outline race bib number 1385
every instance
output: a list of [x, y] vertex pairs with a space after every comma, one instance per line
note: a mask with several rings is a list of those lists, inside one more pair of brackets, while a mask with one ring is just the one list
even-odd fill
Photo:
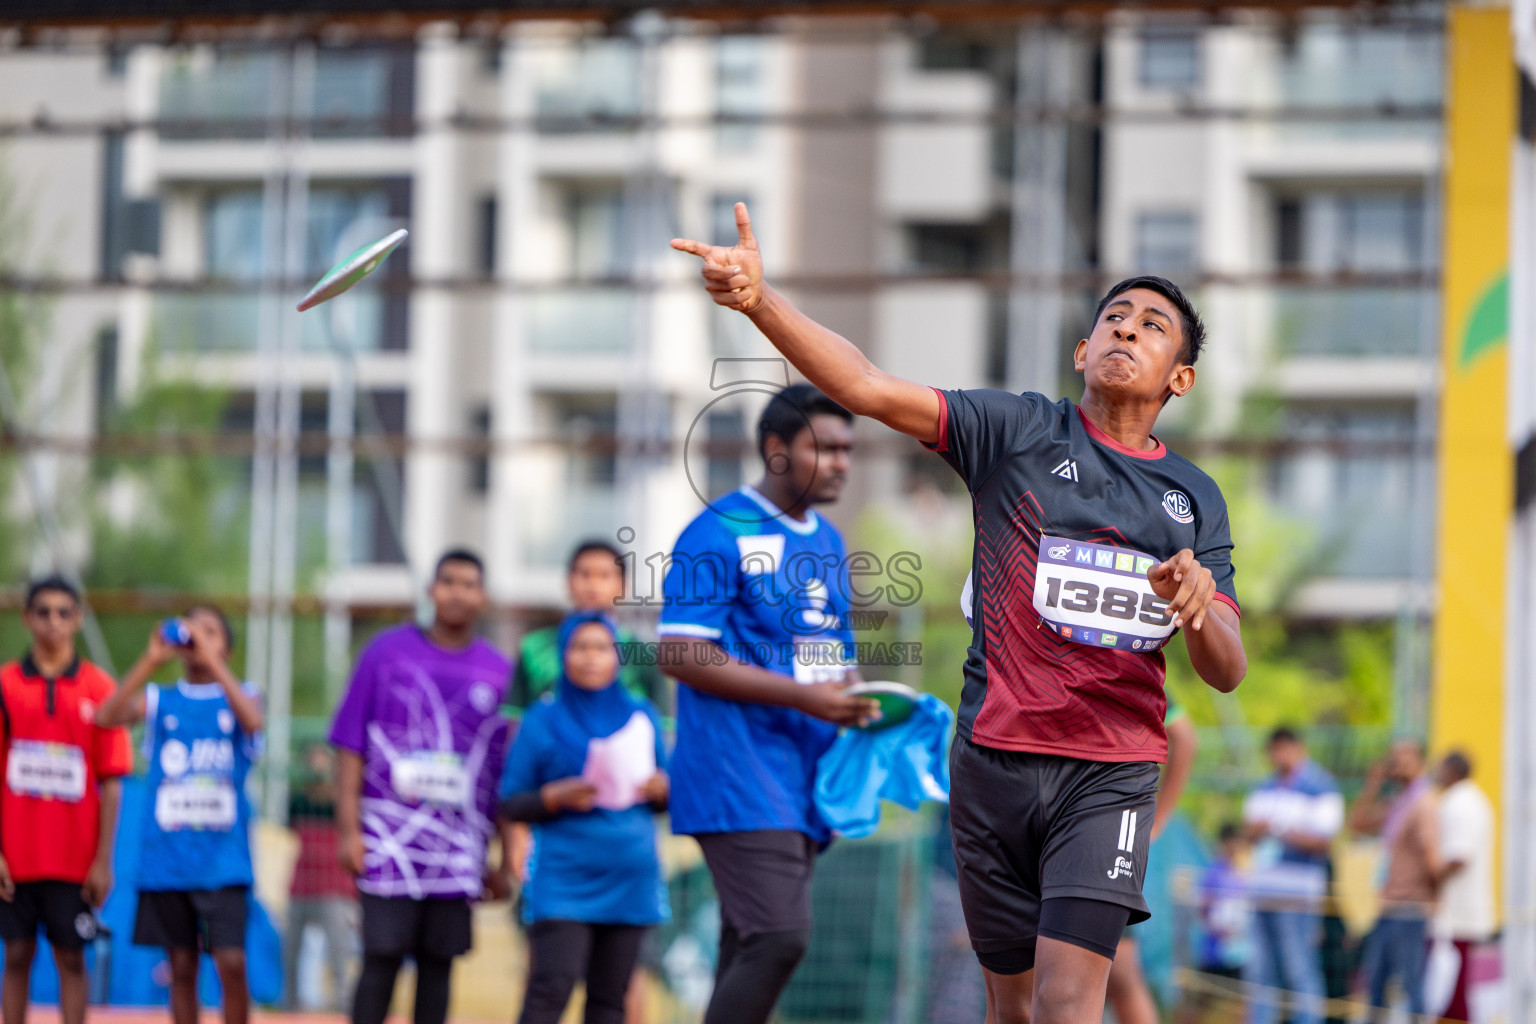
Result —
[[1135, 550], [1041, 535], [1033, 603], [1044, 624], [1063, 638], [1091, 646], [1140, 652], [1158, 650], [1175, 630], [1165, 601], [1154, 594], [1146, 574], [1159, 560]]

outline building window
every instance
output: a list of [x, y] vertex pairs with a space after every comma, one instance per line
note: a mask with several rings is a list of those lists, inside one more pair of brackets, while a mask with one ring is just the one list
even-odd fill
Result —
[[102, 431], [111, 426], [119, 407], [118, 395], [119, 335], [116, 327], [104, 327], [97, 336], [95, 367], [95, 419], [97, 432]]
[[747, 438], [742, 411], [738, 409], [720, 412], [711, 411], [707, 416], [705, 426], [708, 447], [706, 488], [708, 497], [712, 500], [738, 488], [743, 481], [743, 461], [747, 448]]
[[469, 462], [470, 488], [475, 494], [486, 495], [490, 489], [490, 457], [489, 446], [491, 435], [492, 411], [488, 405], [482, 405], [473, 411], [470, 418], [470, 431], [471, 439], [484, 447], [472, 453]]
[[977, 273], [1006, 267], [1008, 248], [1008, 224], [1004, 217], [981, 222], [946, 222], [912, 223], [905, 226], [906, 264], [912, 271], [944, 273]]
[[1429, 264], [1425, 233], [1425, 200], [1418, 189], [1374, 189], [1370, 190], [1318, 190], [1275, 197], [1275, 259], [1279, 267], [1305, 269], [1315, 273], [1349, 272], [1362, 273], [1406, 272], [1424, 268]]
[[622, 184], [615, 182], [592, 182], [569, 185], [565, 193], [564, 214], [569, 242], [570, 270], [573, 277], [589, 279], [624, 277], [629, 267], [628, 251], [629, 215]]
[[481, 276], [489, 279], [495, 275], [497, 258], [497, 230], [498, 204], [496, 194], [481, 197], [477, 205], [478, 237], [478, 269]]
[[740, 117], [749, 123], [722, 123], [716, 134], [717, 145], [723, 149], [741, 149], [749, 147], [754, 141], [757, 128], [750, 120], [765, 110], [764, 61], [764, 43], [758, 36], [723, 36], [716, 45], [715, 57], [716, 111], [725, 118]]
[[1136, 270], [1168, 274], [1185, 273], [1198, 268], [1198, 227], [1196, 215], [1191, 211], [1152, 211], [1139, 213], [1135, 220], [1134, 257]]
[[1269, 465], [1270, 498], [1285, 512], [1308, 523], [1314, 535], [1322, 574], [1358, 578], [1391, 578], [1411, 575], [1413, 565], [1424, 556], [1414, 525], [1415, 485], [1423, 466], [1416, 466], [1414, 411], [1409, 407], [1391, 405], [1374, 407], [1297, 406], [1285, 411], [1286, 437], [1298, 444]]
[[943, 71], [987, 71], [991, 65], [993, 50], [992, 45], [973, 36], [940, 29], [915, 41], [913, 49], [914, 61], [919, 70], [932, 72]]
[[745, 192], [717, 193], [711, 200], [710, 219], [710, 237], [713, 243], [719, 245], [735, 245], [739, 237], [736, 224], [734, 207], [737, 202], [745, 202], [750, 211], [753, 207], [753, 198]]
[[1144, 29], [1140, 38], [1140, 80], [1142, 85], [1158, 89], [1191, 90], [1199, 85], [1202, 74], [1199, 33], [1193, 29], [1157, 26]]

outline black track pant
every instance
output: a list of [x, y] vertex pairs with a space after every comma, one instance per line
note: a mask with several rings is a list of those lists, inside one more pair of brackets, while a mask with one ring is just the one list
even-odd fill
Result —
[[530, 966], [525, 998], [518, 1024], [558, 1024], [578, 979], [586, 981], [585, 1024], [623, 1024], [625, 997], [646, 930], [644, 926], [590, 924], [565, 920], [544, 920], [529, 926]]

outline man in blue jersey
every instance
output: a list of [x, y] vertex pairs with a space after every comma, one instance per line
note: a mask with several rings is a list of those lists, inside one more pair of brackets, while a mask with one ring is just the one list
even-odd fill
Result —
[[809, 384], [786, 387], [768, 401], [758, 425], [758, 448], [767, 470], [759, 481], [715, 500], [678, 537], [663, 584], [664, 604], [659, 627], [665, 664], [683, 684], [677, 697], [677, 739], [673, 759], [671, 818], [675, 833], [694, 835], [701, 847], [721, 903], [721, 938], [715, 985], [704, 1024], [759, 1024], [766, 1021], [807, 947], [811, 925], [810, 884], [814, 859], [831, 837], [813, 801], [816, 763], [842, 725], [860, 724], [876, 714], [874, 702], [844, 693], [858, 677], [847, 620], [849, 590], [843, 538], [812, 507], [837, 500], [846, 482], [852, 438], [852, 415]]
[[[196, 605], [183, 617], [188, 644], [173, 647], [158, 626], [119, 690], [97, 711], [98, 726], [120, 726], [145, 722], [143, 741], [151, 799], [145, 801], [137, 884], [139, 896], [133, 942], [166, 949], [171, 969], [171, 1010], [174, 1024], [195, 1024], [199, 1017], [198, 972], [200, 952], [211, 952], [223, 988], [225, 1024], [245, 1024], [249, 1011], [245, 947], [248, 899], [253, 880], [246, 780], [257, 753], [264, 722], [258, 694], [227, 667], [235, 636], [226, 616], [217, 607]], [[151, 684], [148, 679], [176, 656], [184, 662], [185, 678], [172, 685]]]

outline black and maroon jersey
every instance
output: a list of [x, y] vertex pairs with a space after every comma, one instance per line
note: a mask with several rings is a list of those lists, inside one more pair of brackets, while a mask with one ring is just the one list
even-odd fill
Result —
[[1111, 762], [1166, 759], [1164, 645], [1172, 621], [1145, 579], [1146, 568], [1188, 547], [1213, 575], [1219, 598], [1238, 610], [1226, 504], [1218, 487], [1204, 472], [1160, 443], [1150, 452], [1126, 448], [1089, 422], [1069, 399], [1052, 404], [1043, 395], [982, 389], [935, 391], [941, 400], [938, 443], [932, 447], [963, 477], [972, 495], [975, 526], [972, 602], [973, 639], [967, 661], [957, 730], [977, 745]]

